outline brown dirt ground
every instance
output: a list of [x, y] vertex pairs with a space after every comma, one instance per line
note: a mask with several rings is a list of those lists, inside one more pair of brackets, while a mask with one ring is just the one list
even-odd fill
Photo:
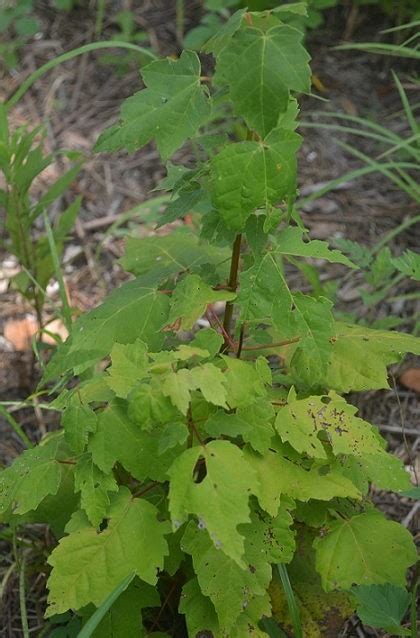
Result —
[[[88, 156], [87, 165], [63, 202], [79, 193], [84, 196], [80, 219], [66, 252], [65, 276], [72, 305], [83, 311], [94, 306], [125, 277], [114, 260], [122, 254], [122, 239], [118, 232], [106, 237], [105, 232], [119, 216], [150, 197], [150, 192], [165, 172], [152, 145], [132, 155], [94, 156], [89, 152], [99, 132], [115, 119], [122, 99], [142, 86], [136, 69], [121, 78], [99, 62], [100, 55], [91, 53], [60, 66], [37, 82], [12, 114], [15, 124], [47, 122], [47, 144], [52, 151], [62, 148], [83, 150]], [[364, 53], [333, 50], [333, 46], [352, 31], [358, 40], [372, 40], [385, 22], [375, 11], [363, 12], [357, 25], [352, 24], [346, 11], [330, 12], [325, 28], [310, 37], [309, 47], [313, 56], [313, 69], [325, 89], [319, 95], [327, 102], [308, 97], [303, 100], [302, 111], [304, 121], [315, 122], [320, 118], [314, 111], [333, 111], [373, 118], [390, 126], [402, 126], [403, 119], [393, 117], [402, 109], [389, 69], [397, 70], [414, 102], [419, 98], [409, 80], [412, 67], [397, 60], [387, 60]], [[409, 216], [419, 213], [412, 201], [382, 176], [372, 174], [325, 195], [303, 208], [303, 218], [313, 237], [325, 238], [346, 237], [371, 246]], [[60, 53], [90, 41], [93, 32], [85, 27], [94, 23], [91, 9], [81, 9], [66, 15], [54, 12], [46, 2], [36, 2], [37, 10], [43, 26], [43, 37], [27, 45], [22, 53], [19, 73], [0, 72], [0, 100], [11, 94], [26, 74]], [[363, 417], [375, 423], [387, 439], [390, 447], [407, 464], [417, 457], [420, 445], [419, 410], [416, 394], [395, 382], [392, 390], [366, 393], [353, 397]], [[305, 138], [300, 160], [301, 190], [304, 196], [322, 183], [360, 166], [360, 162], [343, 150], [327, 130], [310, 128], [303, 131]], [[150, 0], [142, 3], [114, 2], [114, 6], [130, 6], [135, 12], [138, 24], [149, 33], [151, 43], [162, 56], [179, 52], [176, 34], [174, 1]], [[34, 386], [38, 373], [30, 351], [17, 352], [0, 336], [0, 401], [23, 401]], [[45, 572], [29, 558], [28, 612], [31, 635], [40, 635], [45, 594]], [[16, 570], [10, 573], [3, 599], [1, 636], [6, 638], [22, 637], [18, 594], [19, 584]], [[419, 538], [419, 513], [414, 511], [413, 502], [387, 493], [375, 493], [373, 498], [389, 516], [401, 521]], [[36, 441], [47, 429], [57, 427], [55, 412], [20, 408], [13, 411], [14, 416], [30, 437]], [[405, 318], [401, 329], [411, 329], [418, 309], [413, 301], [383, 301], [376, 307], [370, 320], [396, 315]], [[24, 318], [30, 310], [11, 288], [1, 292], [0, 335], [7, 320]], [[0, 420], [0, 462], [7, 463], [21, 451], [21, 445], [4, 420]], [[366, 311], [357, 296], [351, 294], [362, 283], [356, 275], [345, 282], [347, 294], [341, 299], [340, 309], [364, 317]], [[397, 253], [419, 247], [420, 231], [418, 227], [399, 235], [390, 246]], [[43, 527], [32, 526], [22, 538], [22, 543], [43, 547], [52, 543]], [[341, 633], [342, 638], [386, 635], [364, 627], [355, 619], [351, 619]], [[6, 557], [0, 572], [1, 581], [12, 561], [9, 538], [0, 532], [0, 549]], [[374, 154], [377, 148], [369, 141], [339, 135], [340, 139], [355, 143], [363, 152]], [[200, 3], [188, 2], [187, 25], [198, 21]], [[393, 290], [393, 298], [414, 291], [412, 284], [404, 280]], [[325, 281], [343, 272], [329, 266], [322, 275]], [[9, 256], [0, 253], [5, 278], [11, 266]], [[149, 233], [151, 226], [128, 222], [137, 232]], [[109, 35], [116, 29], [111, 20], [105, 22], [105, 32]], [[179, 154], [179, 161], [188, 161], [188, 148]], [[54, 166], [52, 175], [62, 170], [62, 166]], [[297, 283], [301, 283], [296, 273], [290, 273]], [[53, 293], [51, 303], [59, 301]], [[399, 369], [392, 372], [398, 379]]]

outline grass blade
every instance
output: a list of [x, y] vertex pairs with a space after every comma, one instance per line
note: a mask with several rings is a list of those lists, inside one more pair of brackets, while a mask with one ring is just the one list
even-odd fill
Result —
[[6, 408], [0, 403], [0, 413], [6, 420], [13, 429], [15, 433], [26, 447], [30, 448], [34, 447], [32, 443], [21, 427]]
[[301, 626], [300, 612], [289, 578], [286, 566], [282, 563], [277, 565], [279, 575], [281, 580], [287, 601], [290, 614], [294, 630], [295, 638], [303, 638], [302, 625]]
[[19, 582], [19, 596], [20, 610], [22, 629], [23, 634], [24, 638], [30, 638], [28, 622], [26, 603], [25, 577], [26, 573], [26, 557], [23, 557], [22, 561], [20, 565]]
[[79, 633], [77, 638], [89, 638], [95, 630], [105, 615], [120, 595], [123, 593], [136, 575], [133, 573], [125, 578], [109, 595], [102, 603], [92, 615]]
[[65, 325], [70, 334], [72, 322], [71, 310], [68, 301], [62, 273], [57, 249], [51, 225], [47, 214], [44, 212], [43, 216], [47, 237], [55, 273], [55, 275], [59, 285], [59, 292], [62, 304], [62, 312]]
[[6, 108], [9, 109], [17, 104], [23, 96], [34, 83], [38, 79], [47, 72], [62, 63], [89, 52], [100, 49], [109, 48], [124, 48], [134, 50], [147, 56], [153, 60], [157, 59], [156, 55], [146, 48], [126, 42], [118, 41], [101, 41], [82, 46], [67, 52], [46, 63], [37, 69], [25, 79], [19, 88], [5, 104]]

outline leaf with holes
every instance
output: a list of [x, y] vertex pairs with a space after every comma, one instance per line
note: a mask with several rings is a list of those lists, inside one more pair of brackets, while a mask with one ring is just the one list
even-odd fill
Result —
[[287, 441], [299, 452], [315, 458], [327, 459], [326, 443], [330, 447], [335, 455], [344, 454], [358, 456], [369, 454], [381, 454], [383, 449], [376, 431], [369, 423], [356, 416], [357, 409], [334, 392], [330, 392], [329, 395], [308, 397], [291, 401], [285, 406], [280, 408], [276, 417], [275, 426], [283, 441]]
[[[243, 453], [234, 445], [227, 441], [211, 441], [207, 446], [194, 447], [183, 452], [175, 461], [168, 472], [170, 479], [169, 507], [174, 528], [178, 528], [188, 519], [188, 515], [192, 514], [197, 517], [201, 526], [207, 529], [214, 544], [239, 565], [243, 566], [244, 539], [238, 530], [238, 525], [249, 521], [249, 498], [256, 490], [256, 478], [255, 473], [244, 457]], [[199, 474], [205, 470], [204, 478]]]

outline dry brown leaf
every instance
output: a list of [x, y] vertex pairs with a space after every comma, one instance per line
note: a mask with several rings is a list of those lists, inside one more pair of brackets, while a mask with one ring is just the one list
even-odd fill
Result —
[[413, 390], [416, 392], [420, 393], [420, 368], [410, 368], [403, 373], [399, 378], [400, 383], [409, 389]]
[[15, 350], [20, 351], [24, 351], [30, 349], [32, 339], [36, 334], [38, 330], [38, 325], [36, 319], [29, 315], [20, 320], [15, 319], [11, 319], [6, 322], [4, 328], [4, 338], [11, 343]]
[[[4, 328], [4, 337], [13, 347], [17, 351], [23, 351], [30, 350], [32, 340], [36, 335], [38, 331], [38, 324], [35, 318], [28, 314], [24, 319], [19, 320], [11, 319], [6, 322]], [[64, 341], [68, 335], [68, 331], [60, 319], [56, 319], [48, 323], [45, 327], [46, 332], [42, 332], [42, 342], [51, 345], [56, 345], [57, 342], [52, 335], [56, 335]]]

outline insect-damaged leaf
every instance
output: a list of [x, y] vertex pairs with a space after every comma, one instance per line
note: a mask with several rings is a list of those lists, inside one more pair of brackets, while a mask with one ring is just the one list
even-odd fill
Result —
[[287, 441], [299, 452], [315, 458], [326, 459], [328, 454], [321, 440], [322, 435], [326, 437], [326, 442], [331, 445], [332, 450], [335, 455], [342, 454], [356, 455], [369, 454], [381, 454], [383, 449], [376, 431], [369, 423], [356, 416], [357, 408], [347, 402], [333, 391], [328, 395], [314, 396], [289, 402], [286, 406], [280, 408], [276, 417], [275, 426], [283, 441]]
[[245, 556], [246, 568], [242, 568], [222, 551], [217, 549], [206, 530], [200, 530], [194, 522], [190, 522], [182, 539], [182, 549], [192, 555], [194, 567], [201, 590], [213, 603], [218, 616], [220, 627], [226, 631], [231, 630], [237, 619], [255, 597], [263, 596], [272, 578], [271, 563], [287, 562], [291, 560], [295, 546], [293, 532], [289, 529], [293, 519], [283, 509], [275, 519], [253, 512], [251, 522], [239, 528], [245, 539]]
[[113, 151], [123, 148], [133, 151], [143, 146], [152, 139], [154, 139], [163, 158], [167, 158], [173, 153], [188, 139], [194, 136], [201, 124], [203, 124], [210, 113], [209, 100], [200, 82], [201, 68], [199, 58], [194, 52], [184, 51], [178, 60], [168, 58], [152, 62], [142, 69], [142, 76], [147, 88], [127, 99], [123, 104], [121, 111], [121, 122], [102, 133], [96, 145], [96, 151]]
[[[175, 461], [168, 472], [170, 479], [169, 507], [173, 525], [176, 529], [186, 521], [190, 513], [199, 519], [199, 524], [207, 529], [214, 544], [239, 565], [243, 566], [244, 539], [238, 530], [238, 525], [249, 521], [249, 507], [248, 503], [250, 495], [256, 491], [256, 478], [255, 473], [244, 457], [240, 449], [228, 441], [211, 441], [207, 446], [198, 446], [184, 451]], [[194, 471], [205, 471], [205, 477], [194, 478]]]

